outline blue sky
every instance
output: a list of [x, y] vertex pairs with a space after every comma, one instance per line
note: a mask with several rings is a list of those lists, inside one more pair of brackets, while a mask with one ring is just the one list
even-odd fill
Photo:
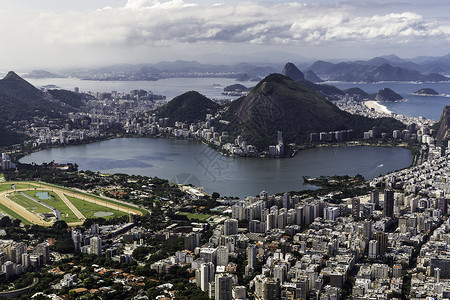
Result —
[[259, 1], [153, 0], [39, 0], [22, 0], [4, 2], [0, 8], [0, 33], [2, 37], [0, 64], [5, 68], [20, 68], [88, 66], [122, 63], [142, 63], [166, 60], [198, 60], [202, 62], [217, 63], [243, 60], [264, 61], [268, 59], [272, 61], [369, 58], [394, 53], [402, 57], [446, 55], [450, 52], [450, 6], [448, 0], [408, 1], [331, 1], [327, 0], [309, 1]]

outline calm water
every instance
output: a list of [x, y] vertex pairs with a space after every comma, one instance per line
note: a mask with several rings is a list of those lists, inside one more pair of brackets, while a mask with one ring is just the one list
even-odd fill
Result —
[[[400, 82], [398, 83], [390, 82], [384, 83], [367, 84], [345, 83], [330, 83], [341, 89], [345, 89], [353, 87], [359, 87], [369, 94], [376, 93], [381, 89], [386, 87], [391, 89], [402, 96], [408, 101], [402, 102], [383, 103], [388, 109], [395, 113], [416, 117], [423, 116], [438, 121], [443, 111], [443, 107], [450, 105], [450, 96], [442, 96], [443, 95], [450, 95], [450, 82], [434, 83], [420, 83]], [[437, 91], [441, 96], [418, 96], [411, 94], [423, 88], [431, 88]]]
[[213, 150], [200, 143], [184, 140], [140, 138], [125, 138], [98, 142], [92, 144], [45, 150], [28, 155], [19, 161], [26, 163], [39, 163], [52, 161], [77, 163], [82, 170], [87, 170], [99, 171], [103, 173], [122, 173], [155, 176], [180, 183], [189, 183], [203, 187], [209, 193], [216, 191], [223, 195], [244, 197], [258, 194], [263, 190], [274, 193], [296, 190], [308, 189], [313, 187], [303, 185], [302, 176], [339, 175], [351, 175], [362, 174], [366, 179], [407, 167], [412, 163], [412, 155], [410, 151], [401, 148], [363, 147], [340, 147], [311, 149], [300, 152], [294, 158], [277, 159], [231, 158], [222, 156]]
[[[226, 96], [221, 94], [226, 86], [238, 83], [235, 79], [227, 78], [175, 78], [163, 79], [155, 81], [102, 81], [82, 80], [75, 78], [46, 78], [42, 79], [26, 79], [32, 84], [39, 88], [46, 85], [53, 84], [61, 88], [73, 91], [74, 87], [79, 87], [81, 92], [108, 92], [115, 91], [128, 93], [132, 90], [139, 89], [150, 90], [155, 94], [167, 96], [168, 101], [177, 96], [189, 91], [195, 90], [209, 98], [222, 99], [235, 99], [238, 97]], [[242, 83], [248, 87], [253, 87], [256, 83], [252, 82]]]

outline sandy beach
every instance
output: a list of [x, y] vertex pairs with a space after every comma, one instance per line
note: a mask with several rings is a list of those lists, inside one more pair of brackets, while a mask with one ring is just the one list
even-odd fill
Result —
[[364, 103], [367, 107], [371, 109], [373, 108], [376, 112], [391, 115], [392, 113], [387, 107], [383, 105], [376, 101], [365, 101]]

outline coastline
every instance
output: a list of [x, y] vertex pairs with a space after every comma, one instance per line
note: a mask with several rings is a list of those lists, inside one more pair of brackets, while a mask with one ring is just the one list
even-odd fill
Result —
[[376, 112], [384, 114], [391, 115], [394, 113], [388, 109], [385, 105], [383, 105], [376, 101], [372, 100], [369, 101], [364, 101], [364, 105], [370, 109], [374, 109]]

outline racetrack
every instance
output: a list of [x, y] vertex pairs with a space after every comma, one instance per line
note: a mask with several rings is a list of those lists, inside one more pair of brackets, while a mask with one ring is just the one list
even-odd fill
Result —
[[111, 203], [112, 199], [102, 200], [96, 197], [93, 197], [70, 190], [65, 189], [54, 186], [49, 186], [34, 182], [8, 182], [9, 185], [28, 184], [29, 188], [13, 189], [0, 192], [0, 203], [2, 204], [33, 224], [44, 226], [51, 226], [55, 222], [49, 222], [42, 219], [36, 214], [29, 211], [25, 208], [7, 197], [11, 192], [20, 191], [27, 191], [31, 190], [40, 191], [52, 191], [58, 195], [58, 196], [76, 216], [81, 221], [68, 223], [69, 226], [73, 226], [82, 225], [85, 219], [84, 215], [75, 207], [65, 195], [66, 194], [90, 202], [130, 214], [144, 215], [140, 210], [127, 207], [118, 202]]

